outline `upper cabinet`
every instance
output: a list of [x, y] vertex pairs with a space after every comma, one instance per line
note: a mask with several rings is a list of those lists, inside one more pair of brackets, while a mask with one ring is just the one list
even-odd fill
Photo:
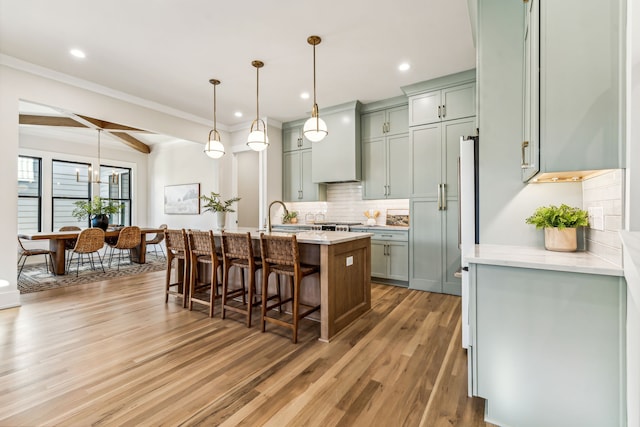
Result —
[[433, 91], [417, 95], [411, 96], [409, 106], [409, 126], [415, 126], [468, 117], [475, 116], [475, 83], [470, 83]]
[[400, 99], [401, 104], [381, 109], [376, 109], [375, 105], [362, 107], [366, 111], [361, 116], [363, 187], [363, 199], [409, 198], [410, 172], [408, 166], [410, 159], [408, 116], [408, 109], [406, 96]]
[[312, 156], [311, 143], [303, 137], [302, 132], [304, 120], [286, 123], [283, 124], [283, 200], [289, 202], [316, 201], [322, 201], [326, 200], [326, 185], [312, 182]]
[[[589, 171], [624, 167], [624, 131], [625, 43], [626, 25], [624, 1], [575, 0], [551, 1], [528, 0], [524, 3], [523, 112], [523, 139], [521, 143], [523, 180], [530, 180], [537, 172], [544, 173], [579, 171], [586, 173], [570, 175], [583, 177]], [[545, 179], [544, 175], [537, 174], [536, 178]]]
[[359, 181], [361, 177], [361, 152], [360, 129], [360, 102], [355, 101], [324, 109], [320, 109], [320, 116], [326, 123], [328, 130], [328, 135], [320, 142], [312, 143], [312, 181], [316, 183], [322, 183], [352, 181]]

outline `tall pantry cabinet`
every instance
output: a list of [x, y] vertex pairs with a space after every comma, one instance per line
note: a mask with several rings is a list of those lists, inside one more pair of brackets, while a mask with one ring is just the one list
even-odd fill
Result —
[[410, 207], [409, 288], [457, 295], [461, 295], [461, 280], [454, 275], [461, 265], [460, 259], [458, 221], [459, 216], [458, 181], [458, 164], [460, 137], [476, 134], [475, 105], [475, 69], [402, 88], [409, 97], [409, 139], [411, 158]]

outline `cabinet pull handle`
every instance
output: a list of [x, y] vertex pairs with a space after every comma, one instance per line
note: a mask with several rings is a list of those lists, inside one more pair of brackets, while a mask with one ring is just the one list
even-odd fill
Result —
[[302, 197], [302, 191], [300, 190], [298, 190], [298, 199], [301, 199]]
[[441, 106], [438, 106], [438, 116], [439, 118], [443, 117], [441, 115]]
[[297, 141], [297, 146], [300, 147], [302, 146], [302, 139], [300, 136]]
[[442, 191], [442, 210], [447, 210], [447, 205], [446, 196], [447, 198], [446, 191], [446, 183], [442, 183], [444, 184], [441, 184], [442, 188], [441, 193]]
[[388, 185], [386, 185], [387, 191], [386, 190], [386, 195], [389, 196], [390, 194], [390, 186]]
[[442, 199], [441, 188], [441, 184], [438, 184], [437, 191], [437, 204], [438, 210], [442, 210]]
[[446, 117], [446, 105], [442, 105], [442, 116], [443, 118]]
[[528, 141], [523, 141], [521, 145], [521, 158], [522, 156], [521, 168], [523, 168], [524, 169], [529, 167], [529, 164], [525, 162], [525, 151], [527, 147], [528, 149], [529, 143]]

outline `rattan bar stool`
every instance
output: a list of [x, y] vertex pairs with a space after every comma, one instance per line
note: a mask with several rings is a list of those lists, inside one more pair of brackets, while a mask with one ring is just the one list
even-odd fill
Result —
[[[319, 273], [319, 267], [300, 263], [299, 249], [296, 236], [272, 236], [261, 233], [260, 238], [263, 274], [261, 321], [262, 331], [265, 332], [267, 322], [292, 329], [292, 343], [297, 343], [299, 320], [320, 309], [320, 305], [313, 305], [303, 304], [300, 300], [300, 290], [303, 278], [314, 273]], [[285, 299], [281, 298], [280, 275], [288, 276], [289, 292]], [[276, 284], [276, 295], [268, 296], [268, 281], [271, 273], [275, 273], [277, 277]], [[291, 314], [283, 313], [283, 305], [291, 302]], [[269, 304], [272, 299], [277, 299], [277, 302]], [[278, 312], [273, 311], [278, 307]]]
[[[220, 285], [218, 279], [218, 269], [222, 264], [222, 257], [216, 253], [216, 248], [213, 233], [210, 229], [209, 231], [189, 231], [188, 234], [190, 262], [189, 295], [189, 310], [192, 310], [194, 302], [209, 306], [209, 317], [213, 317], [215, 301], [220, 295], [218, 288]], [[198, 264], [210, 265], [210, 270], [209, 283], [203, 278], [199, 278]]]
[[[232, 233], [223, 231], [221, 237], [222, 254], [224, 275], [223, 275], [222, 298], [222, 319], [225, 319], [226, 313], [226, 309], [232, 311], [246, 315], [246, 321], [247, 327], [251, 327], [251, 319], [253, 308], [261, 305], [259, 298], [260, 296], [256, 291], [256, 286], [255, 273], [261, 268], [261, 264], [260, 260], [255, 258], [250, 233]], [[232, 267], [238, 268], [240, 272], [241, 282], [241, 287], [236, 289], [229, 289], [229, 274]], [[249, 284], [245, 287], [245, 270], [249, 278]], [[241, 305], [237, 300], [238, 296], [242, 298]]]
[[[178, 230], [166, 229], [165, 236], [167, 252], [167, 263], [165, 293], [165, 303], [167, 303], [170, 294], [182, 297], [183, 301], [183, 307], [186, 307], [189, 293], [189, 261], [187, 236], [184, 229]], [[176, 259], [176, 267], [175, 272], [176, 282], [171, 283], [172, 264]]]
[[120, 230], [117, 240], [115, 244], [108, 243], [110, 248], [111, 248], [109, 262], [109, 268], [111, 268], [114, 252], [117, 248], [118, 252], [118, 271], [120, 266], [123, 252], [127, 251], [129, 256], [129, 260], [131, 263], [131, 249], [132, 249], [140, 245], [141, 241], [141, 232], [139, 227], [135, 226], [126, 226]]

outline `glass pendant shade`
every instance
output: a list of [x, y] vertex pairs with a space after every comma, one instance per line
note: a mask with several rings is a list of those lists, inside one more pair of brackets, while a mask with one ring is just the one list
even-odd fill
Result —
[[225, 153], [225, 149], [223, 145], [220, 140], [220, 136], [218, 132], [214, 130], [212, 130], [209, 135], [208, 141], [204, 151], [207, 156], [214, 159], [218, 159], [222, 157]]
[[[261, 120], [254, 120], [251, 126], [250, 133], [247, 140], [247, 144], [249, 148], [255, 151], [263, 151], [268, 147], [269, 143], [268, 136], [265, 130], [266, 128], [264, 122]], [[262, 129], [260, 129], [260, 124], [262, 124]]]
[[[324, 139], [328, 132], [327, 127], [325, 122], [315, 114], [305, 122], [303, 129], [303, 134], [309, 141], [314, 142], [318, 142]], [[314, 110], [317, 111], [317, 106], [314, 106]]]

